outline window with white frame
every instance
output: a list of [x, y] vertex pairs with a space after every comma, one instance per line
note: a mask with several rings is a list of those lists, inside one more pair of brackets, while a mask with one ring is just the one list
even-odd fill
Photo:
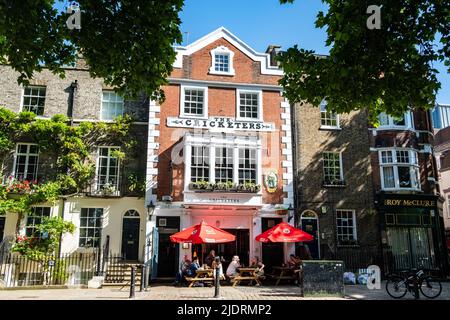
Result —
[[214, 69], [215, 71], [229, 73], [229, 68], [230, 58], [229, 54], [225, 53], [217, 53], [216, 55], [215, 53]]
[[46, 218], [50, 217], [50, 213], [51, 209], [50, 207], [33, 207], [31, 212], [27, 215], [26, 222], [25, 232], [27, 237], [35, 236], [39, 236], [39, 235], [36, 230], [38, 225], [42, 223], [43, 218]]
[[331, 112], [327, 111], [327, 104], [326, 100], [323, 100], [320, 105], [321, 123], [321, 128], [330, 129], [338, 129], [340, 128], [339, 123], [339, 118], [338, 114]]
[[203, 118], [207, 117], [207, 87], [186, 87], [182, 86], [181, 112], [181, 116], [195, 117], [199, 117]]
[[243, 148], [238, 150], [239, 159], [239, 167], [238, 174], [239, 184], [250, 183], [256, 183], [257, 179], [256, 178], [257, 166], [256, 153], [256, 149]]
[[19, 180], [23, 180], [32, 181], [37, 179], [38, 162], [39, 154], [39, 149], [38, 145], [34, 144], [17, 144], [16, 149], [15, 162], [14, 177]]
[[118, 117], [123, 115], [124, 111], [124, 98], [119, 95], [113, 91], [106, 90], [102, 92], [102, 105], [101, 120], [113, 120]]
[[191, 182], [206, 181], [210, 181], [209, 174], [209, 155], [210, 150], [209, 147], [203, 146], [193, 146], [191, 150]]
[[219, 46], [210, 52], [212, 59], [211, 66], [209, 70], [209, 74], [226, 75], [235, 75], [235, 71], [233, 67], [234, 52], [224, 46]]
[[117, 191], [119, 187], [119, 168], [120, 160], [115, 153], [121, 150], [119, 147], [99, 147], [98, 152], [97, 182], [97, 190], [102, 190], [108, 188], [109, 190], [114, 189], [112, 190]]
[[233, 157], [234, 149], [225, 147], [215, 147], [215, 182], [233, 182], [233, 164], [234, 160]]
[[341, 152], [324, 152], [322, 156], [323, 158], [324, 184], [329, 185], [341, 184], [343, 181], [342, 163], [341, 158]]
[[385, 150], [380, 150], [379, 152], [380, 170], [382, 186], [382, 190], [392, 190], [411, 189], [420, 190], [418, 156], [416, 151], [401, 149], [387, 149]]
[[401, 129], [413, 127], [412, 126], [411, 112], [406, 112], [403, 116], [399, 117], [394, 117], [384, 113], [379, 114], [378, 118], [380, 122], [379, 129], [388, 128], [396, 128]]
[[356, 225], [356, 218], [354, 210], [336, 210], [337, 228], [337, 237], [339, 244], [350, 244], [356, 242], [357, 238]]
[[41, 117], [44, 113], [44, 109], [46, 93], [46, 87], [40, 86], [30, 86], [24, 88], [22, 106], [22, 110], [32, 112]]
[[91, 247], [95, 248], [99, 247], [100, 242], [101, 238], [101, 234], [103, 219], [103, 208], [81, 208], [80, 219], [80, 224], [79, 233], [80, 231], [79, 240], [79, 247]]
[[261, 107], [262, 93], [259, 91], [250, 91], [238, 90], [238, 99], [237, 103], [238, 107], [238, 118], [252, 120], [257, 120], [262, 121], [262, 105]]

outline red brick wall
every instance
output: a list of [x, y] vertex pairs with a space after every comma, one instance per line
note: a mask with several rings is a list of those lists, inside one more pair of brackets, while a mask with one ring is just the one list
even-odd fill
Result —
[[[224, 39], [219, 40], [196, 52], [189, 57], [185, 57], [183, 61], [183, 68], [174, 70], [172, 77], [214, 81], [256, 84], [254, 83], [276, 85], [279, 77], [275, 76], [261, 75], [260, 64], [253, 61]], [[171, 194], [175, 201], [182, 201], [184, 184], [184, 164], [172, 165], [172, 171], [170, 171], [172, 148], [179, 142], [179, 138], [189, 129], [172, 128], [166, 127], [166, 117], [179, 117], [180, 105], [180, 86], [173, 84], [163, 87], [167, 99], [161, 105], [160, 119], [161, 123], [159, 127], [160, 133], [158, 140], [159, 144], [158, 181], [158, 198]], [[279, 177], [279, 187], [276, 193], [268, 194], [263, 187], [263, 203], [282, 203], [282, 199], [285, 195], [282, 190], [283, 186], [282, 174], [283, 175], [282, 161], [286, 160], [286, 156], [282, 156], [282, 149], [286, 147], [281, 143], [281, 127], [284, 122], [281, 118], [282, 109], [281, 104], [283, 99], [278, 91], [263, 91], [263, 121], [274, 123], [277, 131], [273, 133], [259, 133], [263, 143], [262, 157], [263, 161], [262, 173], [264, 174], [268, 168], [277, 170]], [[221, 88], [209, 86], [208, 91], [208, 116], [236, 117], [236, 88]], [[208, 74], [212, 61], [210, 51], [220, 45], [224, 45], [234, 52], [234, 62], [235, 76], [217, 76]], [[170, 194], [170, 189], [171, 183], [173, 188]]]

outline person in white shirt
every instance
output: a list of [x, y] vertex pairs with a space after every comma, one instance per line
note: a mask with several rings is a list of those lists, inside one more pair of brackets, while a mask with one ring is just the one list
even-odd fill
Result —
[[239, 268], [240, 267], [239, 258], [238, 256], [233, 256], [232, 261], [229, 265], [226, 272], [227, 277], [232, 278], [236, 276], [237, 274], [237, 268]]

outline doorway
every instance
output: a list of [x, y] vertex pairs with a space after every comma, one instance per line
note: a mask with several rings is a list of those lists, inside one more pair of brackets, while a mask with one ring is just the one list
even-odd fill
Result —
[[170, 241], [170, 236], [173, 234], [178, 232], [180, 227], [180, 217], [157, 217], [158, 241], [158, 253], [157, 276], [159, 278], [174, 278], [178, 270], [179, 260], [179, 245]]
[[[266, 273], [270, 273], [273, 266], [281, 266], [284, 262], [284, 247], [283, 243], [262, 243], [262, 261], [265, 265]], [[282, 222], [282, 218], [262, 218], [261, 222], [262, 232], [264, 232]]]
[[139, 246], [140, 224], [140, 217], [139, 213], [135, 210], [130, 210], [125, 213], [123, 218], [122, 239], [122, 255], [126, 261], [137, 261], [139, 256]]
[[240, 264], [247, 266], [249, 265], [250, 245], [249, 241], [250, 237], [250, 233], [249, 229], [222, 229], [225, 231], [235, 235], [236, 239], [234, 242], [230, 242], [221, 244], [214, 244], [194, 245], [193, 248], [193, 256], [195, 252], [199, 257], [201, 261], [203, 253], [203, 259], [205, 259], [211, 250], [214, 250], [217, 257], [218, 256], [223, 257], [224, 261], [222, 262], [224, 271], [225, 271], [231, 261], [233, 256], [235, 255], [239, 256], [240, 260]]
[[[305, 210], [301, 215], [300, 222], [301, 220], [301, 230], [313, 236], [315, 240], [304, 243], [304, 245], [308, 247], [311, 257], [314, 261], [320, 259], [319, 227], [318, 218], [317, 214], [311, 210]], [[305, 259], [305, 257], [299, 257]]]

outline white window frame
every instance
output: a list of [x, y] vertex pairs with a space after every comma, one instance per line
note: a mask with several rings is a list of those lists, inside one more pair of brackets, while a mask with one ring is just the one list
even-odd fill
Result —
[[[37, 158], [36, 169], [34, 173], [33, 174], [33, 179], [31, 179], [31, 181], [36, 180], [38, 175], [39, 163], [39, 148], [38, 144], [32, 143], [17, 143], [15, 152], [14, 157], [13, 172], [12, 176], [16, 178], [17, 179], [16, 173], [17, 161], [18, 156], [26, 156], [25, 168], [25, 175], [29, 174], [28, 173], [29, 161], [29, 157], [32, 156], [36, 156]], [[20, 153], [19, 155], [19, 145], [26, 145], [27, 147], [27, 153]], [[37, 146], [38, 148], [38, 152], [37, 154], [33, 153], [29, 153], [29, 146]]]
[[[82, 246], [80, 245], [81, 239], [81, 230], [82, 228], [89, 229], [99, 228], [100, 230], [100, 234], [98, 238], [99, 242], [99, 245], [101, 245], [103, 236], [103, 231], [105, 215], [105, 208], [101, 207], [96, 207], [84, 206], [80, 208], [79, 222], [78, 235], [78, 244], [77, 244], [79, 248], [99, 248], [95, 246], [85, 247], [87, 246]], [[100, 226], [91, 227], [85, 226], [81, 227], [82, 210], [84, 209], [88, 210], [88, 218], [89, 216], [89, 210], [93, 210], [100, 209], [102, 210], [102, 214], [100, 224]], [[84, 238], [88, 239], [90, 237], [86, 236], [82, 238]]]
[[326, 153], [330, 153], [339, 154], [339, 169], [340, 181], [343, 182], [344, 182], [343, 164], [342, 157], [342, 151], [323, 151], [322, 154], [322, 164], [323, 172], [324, 184], [325, 186], [329, 186], [332, 184], [328, 184], [326, 183], [325, 164], [324, 154]]
[[[218, 171], [222, 170], [227, 171], [231, 169], [232, 171], [231, 181], [234, 183], [235, 172], [234, 163], [235, 163], [234, 158], [234, 151], [232, 146], [215, 146], [214, 149], [215, 158], [214, 159], [214, 180], [217, 184], [218, 180], [216, 176]], [[231, 163], [226, 162], [229, 165], [231, 165], [231, 167], [227, 166], [218, 166], [217, 158], [218, 158], [220, 152], [220, 158], [222, 159], [226, 159], [231, 161]], [[223, 157], [223, 153], [221, 153], [223, 149], [227, 150], [227, 155], [226, 157]], [[229, 154], [228, 153], [231, 149], [231, 155]], [[228, 181], [220, 181], [225, 183]], [[230, 181], [230, 179], [227, 180]]]
[[[418, 162], [418, 158], [419, 154], [416, 150], [412, 149], [404, 148], [384, 148], [378, 149], [379, 165], [380, 170], [381, 186], [382, 190], [389, 191], [421, 191], [420, 174], [420, 167]], [[410, 177], [413, 177], [413, 170], [417, 171], [417, 188], [412, 187], [410, 188], [401, 188], [399, 178], [398, 167], [410, 167]], [[385, 187], [384, 182], [384, 174], [383, 167], [393, 167], [395, 187], [391, 188]], [[407, 151], [410, 162], [407, 163], [397, 162], [397, 151]], [[382, 163], [382, 152], [391, 152], [392, 159], [392, 163]], [[411, 162], [414, 158], [415, 162]]]
[[[42, 117], [44, 116], [46, 100], [47, 100], [47, 88], [45, 85], [39, 86], [41, 85], [28, 85], [30, 86], [26, 86], [22, 87], [22, 91], [20, 104], [20, 108], [21, 112], [26, 111], [32, 112], [36, 114], [37, 117]], [[44, 88], [45, 89], [44, 104], [43, 109], [43, 113], [42, 115], [38, 115], [38, 114], [32, 111], [24, 109], [25, 90], [26, 89], [29, 88], [36, 88], [40, 89]]]
[[340, 241], [346, 239], [340, 239], [340, 235], [338, 231], [338, 212], [351, 212], [352, 214], [352, 218], [353, 224], [352, 228], [353, 238], [352, 242], [353, 241], [357, 242], [358, 240], [357, 225], [356, 214], [356, 210], [350, 209], [336, 209], [336, 237], [338, 245], [340, 245]]
[[[123, 116], [125, 113], [125, 99], [114, 91], [115, 90], [107, 90], [105, 89], [101, 91], [101, 96], [100, 113], [100, 117], [99, 117], [101, 121], [111, 122], [114, 121], [114, 117], [113, 119], [105, 119], [103, 116], [103, 112], [104, 106], [103, 108], [104, 98], [104, 93], [107, 92], [113, 93], [122, 98], [122, 113], [120, 116]], [[116, 115], [117, 118], [119, 115]]]
[[[225, 46], [220, 46], [210, 51], [211, 59], [211, 66], [209, 70], [209, 74], [216, 75], [230, 76], [234, 76], [235, 75], [235, 71], [233, 62], [234, 58], [234, 52]], [[216, 55], [228, 55], [229, 59], [229, 68], [228, 72], [215, 70], [215, 60]]]
[[[193, 155], [192, 154], [192, 149], [195, 148], [205, 148], [205, 152], [203, 155], [206, 162], [207, 166], [203, 167], [204, 166], [196, 166], [196, 168], [209, 171], [208, 172], [208, 177], [204, 177], [204, 179], [200, 179], [196, 181], [205, 181], [209, 182], [214, 181], [214, 177], [211, 177], [211, 162], [213, 161], [210, 161], [211, 149], [215, 147], [213, 147], [208, 145], [199, 145], [195, 144], [197, 145], [191, 145], [191, 158], [189, 167], [185, 167], [189, 170], [193, 168], [192, 159]], [[190, 182], [194, 182], [192, 178], [192, 173]]]
[[[341, 129], [340, 124], [340, 118], [338, 113], [336, 113], [330, 112], [326, 110], [327, 103], [324, 99], [319, 106], [320, 114], [320, 129], [335, 130], [339, 130]], [[337, 116], [336, 117], [336, 126], [328, 125], [323, 125], [322, 122], [322, 117], [323, 113], [324, 113]], [[323, 105], [325, 107], [325, 111], [322, 110]]]
[[[389, 115], [387, 115], [388, 119], [388, 124], [386, 125], [381, 125], [376, 129], [379, 130], [401, 130], [414, 129], [413, 123], [413, 114], [410, 110], [404, 114], [405, 124], [406, 125], [395, 125], [394, 122], [395, 118]], [[384, 114], [386, 113], [381, 113]]]
[[[242, 89], [236, 89], [236, 119], [239, 120], [244, 121], [259, 122], [263, 122], [263, 94], [262, 90]], [[244, 93], [257, 94], [258, 98], [258, 111], [257, 109], [258, 116], [257, 118], [241, 117], [240, 114], [240, 97], [241, 93]]]
[[[200, 85], [193, 86], [185, 85], [181, 85], [180, 88], [180, 117], [185, 118], [206, 119], [208, 118], [208, 87], [206, 86], [198, 86]], [[203, 91], [204, 96], [203, 107], [203, 114], [199, 115], [197, 115], [185, 113], [185, 90], [194, 90]]]
[[[192, 182], [190, 169], [192, 156], [191, 151], [192, 146], [208, 146], [210, 151], [209, 162], [209, 183], [216, 183], [215, 178], [215, 152], [216, 148], [233, 148], [233, 183], [237, 185], [239, 182], [239, 149], [252, 149], [256, 150], [256, 184], [262, 185], [262, 147], [260, 138], [256, 137], [244, 137], [232, 136], [220, 137], [205, 135], [192, 135], [187, 133], [184, 138], [184, 161], [186, 170], [185, 171], [185, 187], [184, 185], [185, 192], [189, 192], [189, 186]], [[261, 194], [262, 187], [259, 193]]]
[[[31, 225], [28, 224], [28, 219], [31, 217], [35, 217], [33, 218], [40, 217], [36, 215], [35, 214], [34, 210], [38, 208], [48, 208], [49, 210], [49, 218], [52, 217], [53, 211], [53, 207], [47, 206], [34, 206], [32, 207], [33, 213], [31, 214], [27, 214], [25, 217], [25, 222], [24, 233], [26, 236], [28, 228], [29, 229], [34, 229], [34, 231], [39, 224], [35, 224], [35, 220], [33, 220], [33, 224]], [[43, 215], [40, 216], [41, 221], [42, 222]]]
[[[109, 149], [108, 154], [107, 176], [109, 181], [110, 161], [111, 158], [110, 153], [111, 153], [111, 149], [116, 149], [120, 151], [122, 149], [118, 146], [98, 146], [97, 150], [96, 165], [95, 186], [95, 190], [97, 191], [101, 191], [99, 181], [100, 159], [101, 158], [100, 153], [100, 149], [106, 148]], [[117, 181], [115, 186], [116, 188], [116, 192], [119, 192], [120, 180], [120, 167], [121, 163], [119, 158], [117, 158]]]
[[450, 218], [450, 194], [448, 194], [447, 197], [447, 210], [448, 210], [447, 212], [449, 220]]

